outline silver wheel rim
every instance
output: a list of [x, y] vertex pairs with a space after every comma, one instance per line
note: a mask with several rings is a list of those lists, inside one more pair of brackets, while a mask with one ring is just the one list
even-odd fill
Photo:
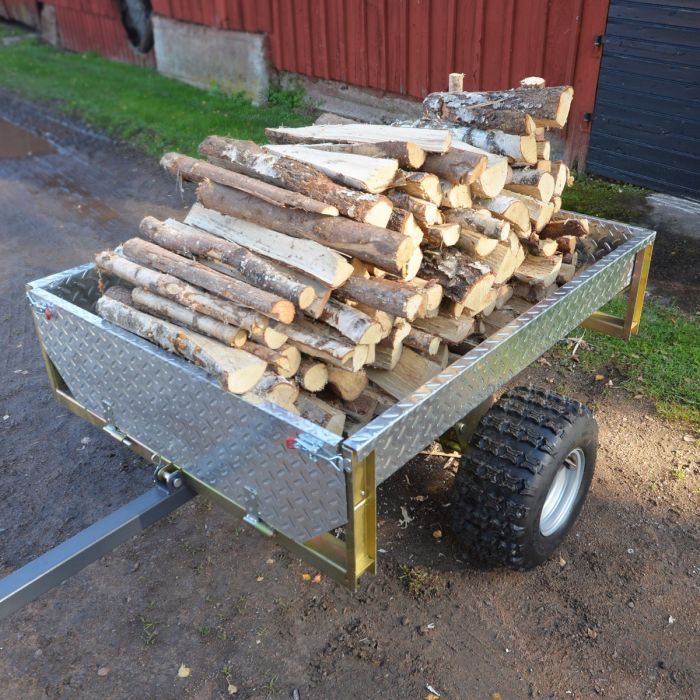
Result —
[[569, 520], [576, 503], [585, 470], [585, 454], [581, 448], [575, 448], [568, 455], [552, 481], [543, 506], [540, 518], [540, 532], [545, 537], [553, 535], [564, 527]]

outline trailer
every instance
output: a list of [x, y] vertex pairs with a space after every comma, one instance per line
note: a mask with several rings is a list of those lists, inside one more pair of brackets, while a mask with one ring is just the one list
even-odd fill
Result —
[[[26, 290], [54, 399], [154, 464], [154, 485], [152, 489], [0, 581], [0, 618], [6, 617], [197, 495], [208, 498], [338, 582], [355, 591], [361, 575], [377, 571], [377, 525], [376, 488], [434, 440], [453, 427], [465, 447], [452, 501], [453, 531], [477, 555], [494, 564], [527, 570], [548, 558], [569, 531], [582, 506], [592, 478], [597, 445], [597, 429], [590, 411], [578, 402], [534, 387], [513, 389], [496, 401], [498, 391], [579, 324], [626, 339], [638, 333], [655, 232], [639, 227], [588, 217], [597, 230], [598, 261], [346, 439], [268, 402], [256, 406], [224, 390], [201, 369], [103, 320], [94, 313], [100, 279], [93, 263], [30, 282]], [[599, 310], [623, 290], [627, 297], [627, 313], [620, 319]], [[188, 404], [186, 425], [178, 407]]]

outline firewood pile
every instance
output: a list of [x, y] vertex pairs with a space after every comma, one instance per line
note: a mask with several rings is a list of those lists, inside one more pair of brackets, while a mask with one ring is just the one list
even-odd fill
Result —
[[588, 221], [560, 216], [561, 194], [571, 178], [565, 163], [551, 160], [545, 129], [564, 127], [573, 93], [572, 87], [545, 87], [540, 79], [526, 79], [518, 89], [496, 92], [464, 93], [451, 75], [451, 92], [430, 94], [424, 101], [424, 118], [411, 125], [332, 124], [267, 130], [270, 146], [212, 135], [200, 144], [201, 160], [174, 153], [165, 154], [161, 165], [179, 179], [197, 182], [197, 200], [183, 221], [144, 218], [139, 236], [95, 257], [105, 291], [95, 307], [103, 318], [201, 366], [228, 390], [253, 403], [268, 401], [346, 436], [436, 375], [449, 363], [495, 333], [599, 255], [595, 229]]

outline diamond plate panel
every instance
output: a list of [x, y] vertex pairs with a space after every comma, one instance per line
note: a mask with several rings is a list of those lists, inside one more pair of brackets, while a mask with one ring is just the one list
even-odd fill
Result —
[[624, 243], [568, 283], [475, 348], [404, 400], [396, 404], [343, 443], [345, 447], [355, 450], [361, 459], [375, 449], [377, 483], [384, 481], [431, 442], [497, 390], [629, 284], [636, 253], [654, 240], [655, 232], [596, 219], [595, 224], [624, 235]]
[[[309, 432], [322, 441], [328, 450], [337, 454], [341, 438], [268, 403], [257, 407], [221, 389], [203, 370], [160, 349], [149, 342], [103, 321], [91, 312], [98, 297], [97, 276], [92, 264], [31, 283], [28, 294], [45, 349], [77, 401], [92, 411], [244, 507], [253, 508], [264, 521], [299, 543], [347, 522], [344, 476], [326, 462], [285, 447], [286, 437]], [[47, 304], [52, 310], [48, 321], [43, 311]]]

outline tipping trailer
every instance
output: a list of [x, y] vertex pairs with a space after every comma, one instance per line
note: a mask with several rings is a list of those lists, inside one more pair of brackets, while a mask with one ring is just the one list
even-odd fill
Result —
[[[583, 503], [593, 474], [598, 433], [590, 411], [576, 401], [534, 388], [511, 390], [494, 404], [495, 393], [579, 324], [626, 339], [638, 332], [655, 231], [589, 217], [598, 230], [598, 261], [346, 439], [270, 403], [255, 406], [224, 390], [201, 369], [96, 316], [99, 276], [93, 263], [30, 282], [27, 292], [54, 399], [153, 463], [155, 484], [150, 490], [0, 581], [0, 618], [5, 617], [200, 493], [348, 588], [355, 589], [360, 576], [377, 568], [376, 488], [430, 443], [455, 426], [465, 448], [452, 499], [454, 533], [478, 555], [491, 562], [525, 570], [545, 560], [569, 531]], [[600, 308], [625, 289], [628, 303], [624, 319], [601, 313]], [[186, 420], [177, 407], [188, 405]]]

